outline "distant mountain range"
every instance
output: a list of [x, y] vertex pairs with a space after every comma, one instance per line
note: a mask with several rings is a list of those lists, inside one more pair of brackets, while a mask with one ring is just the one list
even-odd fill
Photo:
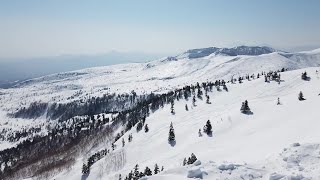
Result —
[[264, 46], [236, 46], [238, 47], [228, 48], [223, 48], [213, 47], [196, 49], [192, 49], [187, 51], [178, 57], [187, 57], [191, 59], [195, 58], [199, 58], [207, 56], [213, 54], [218, 54], [231, 56], [244, 55], [252, 55], [250, 56], [257, 55], [268, 54], [274, 52], [275, 52], [279, 51], [272, 48]]

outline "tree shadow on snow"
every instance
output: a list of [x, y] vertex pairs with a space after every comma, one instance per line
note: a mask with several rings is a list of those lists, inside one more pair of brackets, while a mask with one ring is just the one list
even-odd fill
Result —
[[248, 115], [253, 115], [253, 112], [251, 111], [245, 111], [247, 112], [242, 112], [243, 114]]
[[303, 80], [308, 81], [312, 80], [311, 79], [311, 77], [307, 77]]
[[176, 141], [170, 141], [169, 143], [173, 148], [176, 144]]
[[81, 180], [86, 180], [88, 177], [88, 175], [82, 175], [81, 178]]

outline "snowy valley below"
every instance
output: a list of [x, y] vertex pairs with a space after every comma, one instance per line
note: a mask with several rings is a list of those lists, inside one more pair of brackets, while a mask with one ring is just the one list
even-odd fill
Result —
[[[129, 178], [129, 172], [133, 173], [135, 179], [166, 180], [183, 180], [191, 178], [204, 179], [226, 179], [233, 180], [242, 179], [249, 180], [254, 179], [287, 180], [320, 179], [320, 74], [320, 49], [295, 53], [284, 52], [265, 47], [253, 47], [241, 46], [234, 48], [210, 48], [190, 50], [180, 55], [143, 63], [134, 63], [92, 68], [69, 72], [49, 75], [25, 81], [7, 89], [0, 89], [0, 150], [20, 148], [19, 143], [29, 140], [34, 143], [34, 137], [50, 137], [43, 142], [53, 140], [55, 134], [60, 137], [68, 136], [69, 131], [73, 133], [71, 143], [81, 137], [80, 143], [75, 143], [72, 163], [68, 166], [61, 165], [59, 170], [54, 169], [49, 173], [41, 169], [35, 173], [30, 173], [27, 165], [21, 165], [17, 171], [8, 175], [7, 179], [33, 179], [78, 180], [83, 179], [94, 180], [99, 179], [116, 180]], [[18, 167], [16, 158], [7, 156], [11, 151], [0, 154], [0, 172], [11, 167]], [[174, 130], [175, 138], [174, 144], [167, 141], [171, 122]], [[251, 113], [243, 113], [239, 110], [246, 99]], [[207, 134], [203, 129], [209, 119], [212, 126], [212, 134]], [[270, 71], [277, 72], [277, 78], [266, 81], [265, 77]], [[184, 159], [190, 157], [192, 152], [198, 160], [184, 165]], [[59, 156], [51, 155], [57, 157], [68, 157], [59, 147]], [[152, 176], [147, 176], [145, 172], [146, 166], [152, 170]], [[34, 161], [29, 165], [41, 166], [40, 161]], [[301, 91], [306, 100], [299, 100], [298, 96]], [[305, 71], [308, 77], [304, 80], [301, 76]], [[159, 167], [159, 172], [154, 173], [156, 163]], [[129, 114], [139, 110], [139, 116]], [[92, 135], [91, 139], [85, 139], [88, 135]], [[143, 126], [137, 131], [140, 122]], [[98, 129], [95, 135], [92, 129]], [[142, 172], [138, 176], [135, 171]], [[68, 113], [64, 108], [71, 109]], [[140, 117], [145, 113], [145, 119]], [[147, 133], [145, 127], [147, 123], [148, 129]], [[239, 77], [243, 77], [240, 84]], [[77, 124], [77, 120], [84, 121]], [[21, 137], [17, 138], [17, 131]], [[104, 137], [98, 139], [99, 134]], [[220, 80], [225, 80], [225, 85]]]

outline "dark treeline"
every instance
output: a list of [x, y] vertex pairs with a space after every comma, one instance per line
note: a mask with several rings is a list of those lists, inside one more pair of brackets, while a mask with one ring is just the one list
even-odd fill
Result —
[[56, 120], [54, 119], [59, 119], [60, 121], [64, 121], [78, 115], [78, 116], [83, 115], [92, 115], [104, 112], [115, 112], [122, 111], [126, 109], [129, 109], [137, 103], [145, 100], [146, 97], [143, 95], [138, 96], [133, 90], [130, 94], [124, 94], [118, 95], [114, 93], [112, 94], [105, 94], [101, 97], [92, 97], [86, 100], [82, 99], [63, 104], [64, 103], [52, 103], [52, 104], [41, 102], [35, 102], [31, 103], [29, 107], [24, 107], [20, 109], [16, 112], [10, 115], [17, 118], [28, 118], [32, 119], [37, 118], [44, 115], [49, 119]]

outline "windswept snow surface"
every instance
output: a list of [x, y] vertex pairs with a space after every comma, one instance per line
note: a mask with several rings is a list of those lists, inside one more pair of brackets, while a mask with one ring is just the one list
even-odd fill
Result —
[[[283, 81], [279, 84], [273, 81], [266, 83], [263, 78], [247, 81], [241, 84], [228, 84], [229, 92], [215, 90], [208, 93], [213, 104], [206, 104], [205, 100], [197, 100], [196, 107], [191, 106], [193, 102], [184, 100], [176, 101], [174, 107], [176, 112], [174, 116], [170, 112], [170, 104], [148, 116], [146, 122], [151, 130], [147, 133], [141, 130], [138, 134], [134, 128], [125, 134], [126, 146], [122, 147], [121, 139], [116, 143], [117, 147], [113, 154], [100, 160], [92, 166], [90, 175], [86, 179], [118, 179], [119, 173], [124, 177], [137, 163], [142, 170], [147, 166], [153, 169], [155, 163], [164, 167], [164, 171], [157, 175], [146, 178], [156, 180], [186, 179], [190, 177], [208, 179], [295, 179], [320, 179], [320, 135], [319, 131], [320, 103], [320, 80], [316, 73], [319, 68], [309, 68], [281, 73]], [[58, 175], [54, 179], [81, 179], [81, 168], [83, 161], [79, 160], [72, 170]], [[202, 129], [208, 119], [212, 122], [214, 136], [210, 137], [203, 133], [202, 137], [198, 137], [198, 130]], [[196, 165], [182, 166], [183, 158], [188, 157], [193, 152], [201, 162]], [[169, 127], [171, 121], [175, 129], [176, 143], [173, 147], [167, 142]], [[247, 115], [240, 113], [241, 102], [247, 99], [253, 114]], [[304, 71], [308, 71], [311, 81], [303, 81], [300, 74]], [[301, 90], [304, 94], [306, 101], [299, 101], [297, 97]], [[127, 139], [131, 132], [134, 140], [128, 144]], [[277, 97], [280, 97], [281, 105], [277, 105]], [[185, 111], [185, 104], [189, 105], [189, 111]]]

